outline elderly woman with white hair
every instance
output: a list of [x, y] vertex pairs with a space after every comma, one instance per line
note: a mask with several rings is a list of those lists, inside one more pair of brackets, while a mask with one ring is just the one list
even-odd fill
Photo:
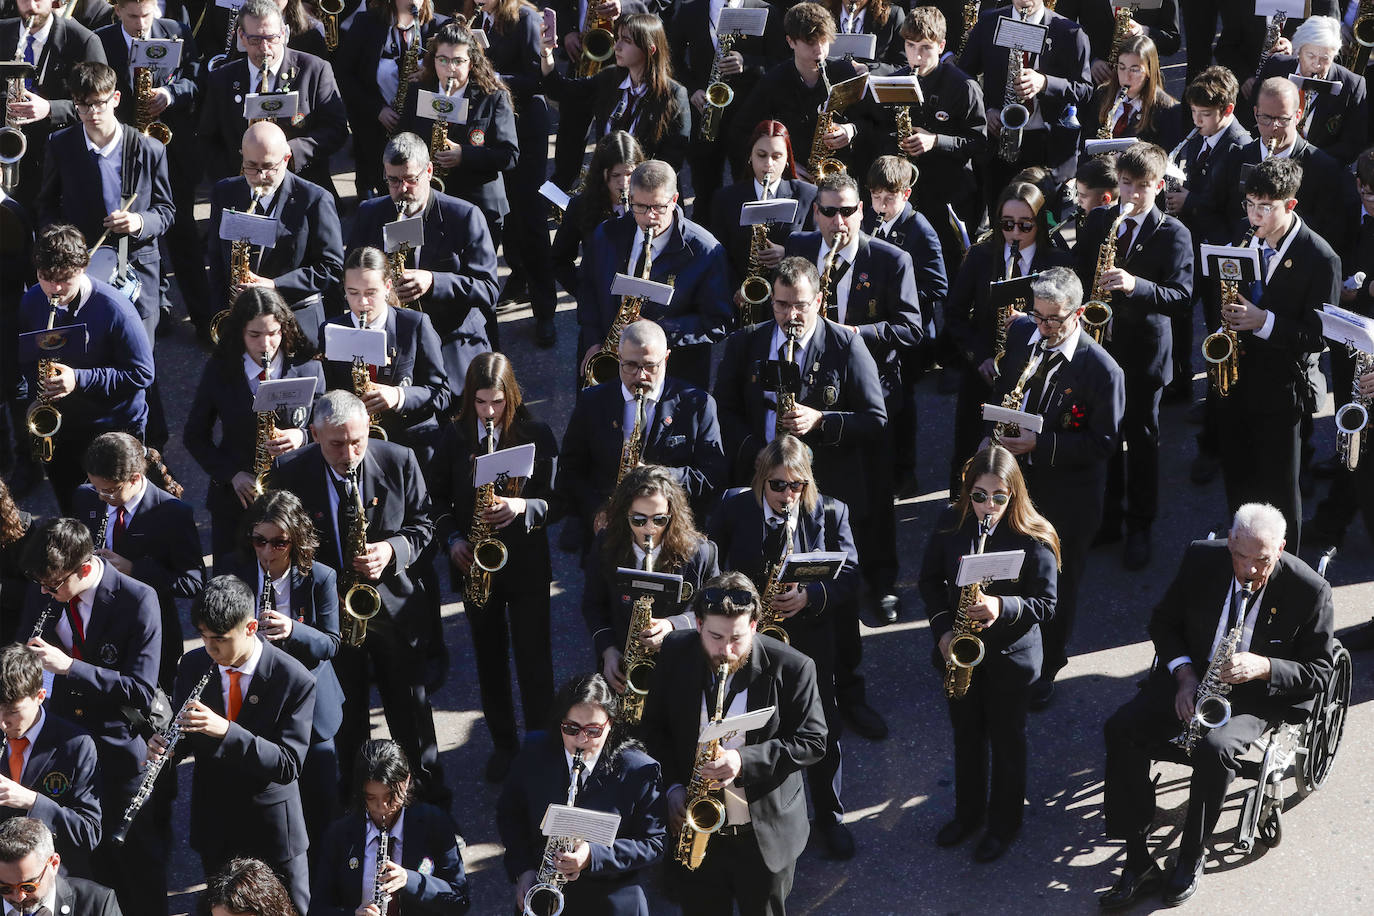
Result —
[[[1195, 892], [1204, 868], [1205, 849], [1238, 766], [1238, 758], [1274, 719], [1308, 708], [1332, 673], [1334, 649], [1332, 593], [1327, 581], [1299, 558], [1285, 551], [1286, 521], [1278, 509], [1268, 504], [1246, 503], [1236, 511], [1228, 540], [1194, 541], [1187, 549], [1176, 577], [1152, 614], [1148, 630], [1155, 647], [1156, 665], [1137, 695], [1114, 713], [1105, 726], [1106, 753], [1104, 807], [1107, 835], [1125, 842], [1125, 860], [1120, 877], [1099, 901], [1105, 910], [1121, 909], [1162, 886], [1164, 906], [1179, 905]], [[1190, 754], [1192, 764], [1187, 811], [1174, 868], [1167, 874], [1149, 851], [1148, 838], [1156, 807], [1149, 762], [1193, 720], [1202, 682], [1213, 672], [1229, 687], [1230, 719], [1214, 728], [1200, 727]]]
[[1357, 74], [1336, 62], [1343, 45], [1340, 20], [1329, 16], [1311, 16], [1299, 25], [1292, 38], [1293, 54], [1274, 54], [1261, 70], [1260, 80], [1276, 76], [1295, 80], [1302, 94], [1302, 104], [1298, 116], [1298, 128], [1300, 136], [1346, 165], [1352, 163], [1368, 142], [1368, 113], [1366, 101], [1366, 81], [1363, 74]]

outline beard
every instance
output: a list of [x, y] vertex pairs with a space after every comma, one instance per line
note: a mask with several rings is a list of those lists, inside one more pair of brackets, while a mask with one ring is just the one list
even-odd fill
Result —
[[752, 652], [752, 644], [750, 650], [733, 660], [728, 659], [724, 654], [710, 656], [711, 665], [713, 671], [718, 670], [722, 664], [727, 666], [727, 676], [735, 674], [737, 672], [748, 663]]

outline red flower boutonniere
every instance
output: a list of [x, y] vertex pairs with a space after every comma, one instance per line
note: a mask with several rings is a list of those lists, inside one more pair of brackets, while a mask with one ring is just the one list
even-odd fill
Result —
[[1070, 405], [1061, 418], [1061, 425], [1063, 429], [1068, 430], [1081, 429], [1086, 419], [1086, 412], [1082, 406], [1075, 403]]

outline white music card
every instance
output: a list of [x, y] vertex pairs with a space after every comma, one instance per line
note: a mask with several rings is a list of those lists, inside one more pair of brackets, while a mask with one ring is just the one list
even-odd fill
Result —
[[756, 710], [752, 710], [737, 716], [725, 718], [719, 722], [709, 722], [703, 727], [697, 743], [702, 744], [719, 739], [725, 739], [726, 735], [746, 733], [766, 725], [773, 715], [777, 707], [769, 706]]
[[134, 39], [131, 46], [129, 66], [152, 68], [163, 74], [169, 73], [179, 65], [182, 47], [182, 39]]
[[1043, 430], [1043, 418], [1039, 415], [1011, 409], [985, 402], [982, 406], [982, 417], [986, 421], [997, 423], [1005, 422], [1016, 424], [1024, 430], [1029, 430], [1038, 434]]
[[570, 202], [570, 196], [564, 191], [551, 181], [545, 181], [543, 185], [538, 189], [540, 194], [561, 210], [566, 211]]
[[465, 124], [468, 117], [468, 100], [465, 96], [453, 97], [425, 90], [418, 90], [416, 114], [421, 117], [432, 120], [442, 119], [450, 123]]
[[1200, 248], [1204, 276], [1219, 276], [1221, 280], [1242, 281], [1252, 281], [1260, 275], [1259, 249], [1246, 246], [1215, 245], [1203, 243]]
[[831, 44], [828, 55], [828, 59], [836, 59], [848, 57], [867, 60], [874, 60], [876, 52], [876, 35], [869, 33], [837, 34]]
[[674, 293], [674, 287], [668, 284], [637, 278], [621, 273], [617, 273], [612, 283], [611, 294], [638, 297], [666, 306], [670, 304]]
[[253, 410], [259, 412], [299, 408], [307, 408], [311, 405], [318, 380], [312, 376], [297, 378], [273, 379], [260, 382], [254, 399]]
[[1324, 336], [1334, 342], [1347, 344], [1367, 353], [1374, 353], [1374, 323], [1370, 319], [1335, 305], [1325, 305], [1318, 315], [1321, 322]]
[[993, 40], [994, 45], [1007, 49], [1016, 49], [1038, 55], [1042, 53], [1048, 29], [1047, 25], [1031, 23], [1004, 17], [998, 19]]
[[352, 363], [361, 358], [365, 365], [384, 366], [388, 365], [387, 348], [387, 335], [385, 329], [355, 328], [349, 325], [326, 323], [324, 327], [325, 335], [325, 358], [330, 361]]
[[742, 204], [739, 225], [748, 226], [765, 223], [791, 223], [795, 219], [799, 205], [797, 199], [783, 198], [775, 198], [765, 201], [750, 201]]
[[1272, 16], [1283, 14], [1291, 21], [1306, 18], [1311, 15], [1311, 5], [1310, 0], [1255, 0], [1255, 16]]
[[541, 831], [545, 836], [560, 837], [574, 837], [603, 846], [611, 846], [616, 839], [621, 818], [618, 814], [558, 804], [550, 804], [541, 823]]
[[725, 7], [720, 10], [717, 26], [717, 34], [739, 33], [748, 36], [762, 36], [765, 31], [769, 10], [765, 8], [733, 8]]
[[476, 457], [474, 476], [474, 485], [479, 487], [489, 483], [493, 483], [502, 475], [508, 478], [528, 478], [532, 476], [536, 447], [532, 442], [517, 446], [498, 450], [490, 454], [483, 454]]
[[476, 44], [485, 51], [490, 47], [489, 40], [484, 29], [471, 29], [470, 31]]
[[279, 93], [250, 93], [245, 97], [244, 104], [243, 117], [250, 121], [264, 119], [292, 119], [297, 114], [299, 103], [299, 92], [294, 91]]
[[1093, 156], [1121, 152], [1138, 142], [1138, 138], [1130, 137], [1102, 139], [1089, 139], [1084, 142], [1084, 155]]
[[1340, 95], [1342, 85], [1339, 81], [1305, 77], [1295, 73], [1289, 75], [1289, 80], [1296, 85], [1300, 92], [1314, 91], [1318, 94]]
[[267, 247], [274, 247], [278, 236], [279, 218], [245, 213], [233, 210], [222, 210], [219, 238], [226, 241], [246, 241], [251, 244]]
[[383, 241], [385, 253], [390, 254], [394, 253], [404, 245], [408, 245], [414, 248], [421, 247], [424, 242], [423, 215], [417, 215], [412, 217], [387, 222], [382, 224]]
[[955, 229], [959, 236], [962, 248], [966, 253], [972, 243], [971, 242], [966, 225], [962, 219], [960, 218], [951, 204], [947, 203], [947, 214], [951, 227]]
[[779, 581], [790, 583], [806, 584], [836, 578], [845, 565], [846, 555], [841, 551], [811, 551], [789, 554]]
[[961, 557], [955, 584], [960, 587], [987, 580], [1000, 581], [1014, 580], [1018, 578], [1025, 558], [1025, 550], [1001, 551], [965, 555]]
[[923, 93], [916, 75], [903, 76], [880, 76], [870, 75], [868, 82], [868, 89], [872, 98], [878, 103], [884, 105], [897, 105], [924, 104]]

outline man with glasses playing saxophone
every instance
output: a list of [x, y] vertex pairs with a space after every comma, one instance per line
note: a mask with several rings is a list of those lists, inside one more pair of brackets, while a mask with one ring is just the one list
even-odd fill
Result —
[[[775, 638], [756, 633], [762, 606], [756, 589], [744, 574], [732, 571], [709, 581], [695, 599], [696, 629], [671, 633], [663, 642], [645, 709], [643, 735], [650, 752], [661, 763], [667, 798], [670, 852], [677, 847], [685, 816], [686, 788], [695, 775], [707, 781], [724, 808], [723, 824], [707, 840], [703, 859], [694, 871], [671, 865], [669, 876], [679, 892], [685, 916], [717, 916], [733, 912], [736, 903], [745, 916], [784, 912], [798, 858], [809, 837], [801, 770], [823, 759], [828, 735], [813, 661]], [[702, 760], [698, 741], [703, 723], [718, 716], [717, 706], [725, 719], [772, 707], [773, 713], [761, 727], [722, 739], [713, 760]], [[718, 676], [724, 668], [723, 691]]]

